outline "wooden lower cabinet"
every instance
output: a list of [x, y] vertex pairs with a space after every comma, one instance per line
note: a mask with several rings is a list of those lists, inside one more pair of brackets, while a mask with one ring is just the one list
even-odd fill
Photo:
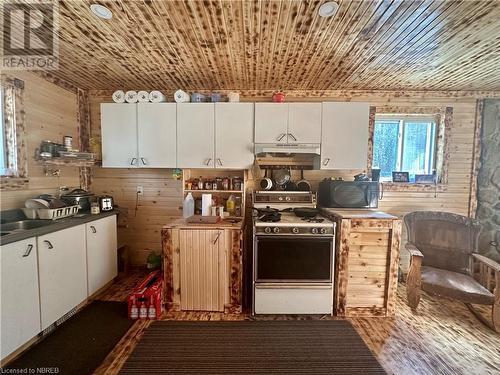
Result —
[[393, 316], [395, 312], [395, 306], [399, 259], [399, 250], [401, 234], [401, 220], [393, 216], [381, 213], [370, 215], [364, 218], [356, 218], [360, 213], [350, 214], [336, 211], [331, 217], [337, 224], [336, 255], [336, 277], [334, 307], [337, 316]]
[[184, 310], [230, 312], [241, 312], [241, 277], [242, 273], [241, 258], [242, 231], [238, 229], [212, 228], [201, 229], [181, 228], [164, 228], [162, 232], [164, 261], [165, 291], [165, 301], [168, 310]]

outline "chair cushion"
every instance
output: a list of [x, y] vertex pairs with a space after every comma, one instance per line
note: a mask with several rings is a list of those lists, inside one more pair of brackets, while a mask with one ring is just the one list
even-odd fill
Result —
[[430, 293], [459, 300], [466, 303], [492, 305], [494, 302], [494, 295], [488, 290], [470, 276], [463, 274], [427, 266], [423, 266], [421, 270], [422, 289]]

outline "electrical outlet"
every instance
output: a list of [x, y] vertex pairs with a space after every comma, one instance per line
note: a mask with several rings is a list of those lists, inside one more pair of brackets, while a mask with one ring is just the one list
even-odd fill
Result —
[[136, 191], [138, 195], [143, 195], [144, 192], [143, 187], [144, 186], [137, 186]]

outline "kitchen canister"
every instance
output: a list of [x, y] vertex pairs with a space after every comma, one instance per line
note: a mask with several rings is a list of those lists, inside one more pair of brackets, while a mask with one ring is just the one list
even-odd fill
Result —
[[240, 100], [239, 93], [237, 92], [229, 92], [228, 95], [228, 101], [231, 102], [239, 102]]
[[205, 102], [206, 100], [206, 99], [205, 95], [196, 92], [192, 94], [191, 97], [192, 102]]
[[182, 90], [178, 89], [174, 94], [174, 99], [176, 103], [190, 102], [190, 95]]

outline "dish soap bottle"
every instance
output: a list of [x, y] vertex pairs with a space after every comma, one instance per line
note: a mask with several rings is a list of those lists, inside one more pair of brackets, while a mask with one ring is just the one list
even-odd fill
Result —
[[230, 216], [232, 216], [234, 215], [235, 207], [235, 198], [233, 194], [231, 194], [228, 199], [226, 203], [226, 209]]
[[194, 199], [191, 193], [192, 192], [189, 192], [186, 197], [183, 203], [183, 217], [186, 218], [187, 218], [194, 215], [194, 208], [195, 204]]

